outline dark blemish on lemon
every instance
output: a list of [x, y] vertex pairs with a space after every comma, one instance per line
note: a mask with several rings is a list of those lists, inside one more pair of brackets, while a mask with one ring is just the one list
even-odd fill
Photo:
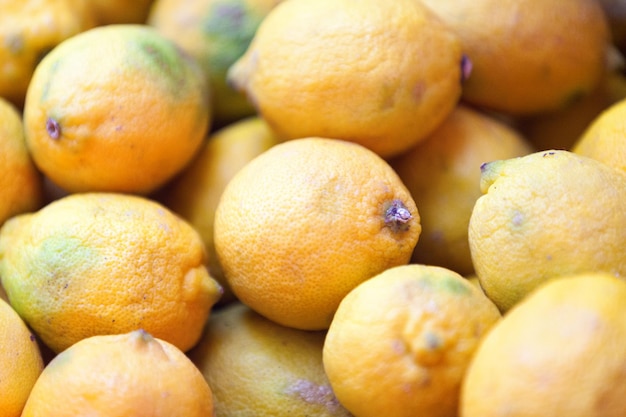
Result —
[[54, 140], [58, 140], [61, 136], [62, 133], [60, 124], [59, 123], [56, 119], [49, 117], [46, 121], [46, 130], [48, 134], [49, 137]]
[[389, 227], [393, 232], [405, 231], [409, 229], [409, 222], [413, 216], [405, 205], [401, 200], [393, 199], [385, 209], [385, 213], [384, 217], [385, 225]]
[[36, 341], [36, 337], [35, 335], [31, 333], [29, 336], [29, 338], [31, 342], [35, 342]]
[[543, 152], [542, 157], [546, 158], [545, 157], [556, 155], [554, 151], [549, 151], [544, 153]]
[[461, 83], [463, 83], [468, 80], [472, 72], [473, 67], [473, 63], [472, 62], [467, 55], [462, 55], [461, 62], [461, 80], [460, 78]]

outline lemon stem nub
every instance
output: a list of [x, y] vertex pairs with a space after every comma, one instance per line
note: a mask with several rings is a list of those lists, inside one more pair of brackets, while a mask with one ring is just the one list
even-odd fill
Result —
[[61, 134], [61, 128], [60, 124], [56, 120], [52, 118], [48, 118], [46, 121], [46, 128], [47, 132], [50, 137], [51, 138], [55, 140], [60, 138]]
[[408, 230], [409, 226], [408, 223], [412, 217], [411, 213], [407, 208], [402, 201], [395, 199], [389, 205], [385, 212], [385, 224], [389, 227], [395, 232]]
[[467, 55], [463, 55], [461, 61], [461, 81], [462, 83], [468, 80], [471, 74], [473, 68], [473, 64], [472, 62]]

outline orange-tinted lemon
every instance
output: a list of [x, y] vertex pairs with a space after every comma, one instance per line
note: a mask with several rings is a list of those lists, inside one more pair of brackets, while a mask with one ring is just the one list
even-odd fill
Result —
[[42, 58], [52, 49], [64, 40], [93, 27], [97, 24], [93, 11], [88, 4], [89, 0], [0, 0], [0, 97], [5, 98], [21, 110], [24, 103], [26, 92], [36, 67]]
[[137, 193], [148, 193], [158, 188], [180, 171], [191, 160], [202, 144], [210, 123], [208, 88], [197, 63], [181, 51], [174, 43], [146, 25], [119, 24], [103, 26], [86, 31], [59, 44], [38, 65], [28, 89], [24, 113], [25, 134], [28, 146], [36, 164], [43, 173], [61, 188], [71, 192], [102, 191]]
[[461, 384], [468, 366], [479, 343], [492, 326], [501, 318], [498, 309], [477, 287], [455, 272], [441, 267], [412, 264], [391, 268], [355, 287], [342, 301], [328, 331], [323, 350], [323, 364], [337, 399], [356, 417], [409, 417], [418, 416], [441, 417], [456, 417]]
[[0, 347], [0, 417], [19, 417], [34, 385], [44, 368], [43, 358], [36, 339], [34, 335], [20, 317], [4, 299], [0, 299], [0, 337], [2, 341]]
[[464, 61], [459, 38], [418, 0], [381, 1], [377, 0], [289, 0], [272, 9], [261, 23], [247, 51], [229, 70], [228, 79], [236, 89], [243, 91], [281, 138], [288, 139], [316, 136], [354, 141], [385, 157], [400, 153], [426, 137], [453, 109], [461, 95], [462, 67]]
[[235, 298], [225, 278], [215, 250], [214, 239], [214, 216], [220, 198], [225, 187], [238, 170], [255, 157], [277, 143], [276, 136], [269, 128], [264, 120], [258, 117], [250, 117], [231, 124], [220, 129], [212, 134], [191, 164], [156, 197], [165, 205], [184, 218], [200, 233], [208, 253], [207, 262], [212, 277], [217, 280], [224, 289], [224, 293], [219, 302], [223, 304], [231, 301]]
[[607, 58], [611, 45], [609, 25], [605, 14], [598, 0], [459, 0], [420, 0], [437, 13], [460, 38], [463, 50], [472, 62], [472, 73], [463, 87], [463, 99], [476, 105], [509, 114], [535, 114], [563, 108], [577, 98], [588, 94], [595, 89], [606, 69]]
[[79, 341], [57, 356], [48, 364], [35, 384], [27, 401], [22, 417], [53, 416], [57, 417], [94, 416], [120, 417], [135, 416], [168, 417], [172, 416], [197, 417], [213, 417], [212, 392], [202, 375], [185, 354], [172, 344], [154, 337], [143, 330], [137, 330], [126, 334], [93, 336]]
[[151, 8], [155, 0], [86, 0], [94, 11], [95, 16], [99, 25], [122, 24], [132, 23], [139, 24], [145, 23]]
[[33, 162], [26, 146], [21, 115], [10, 102], [0, 98], [0, 226], [12, 216], [26, 212], [37, 210], [43, 203], [43, 179]]
[[340, 301], [354, 286], [390, 267], [407, 263], [421, 231], [418, 211], [410, 194], [393, 169], [375, 153], [356, 143], [326, 138], [303, 138], [275, 145], [255, 158], [238, 171], [225, 188], [215, 213], [214, 234], [215, 247], [227, 281], [237, 298], [264, 316], [283, 325], [308, 330], [318, 330], [327, 328]]

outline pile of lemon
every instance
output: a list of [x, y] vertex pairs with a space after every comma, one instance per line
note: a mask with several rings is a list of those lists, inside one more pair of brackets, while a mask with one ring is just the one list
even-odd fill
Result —
[[94, 0], [0, 1], [0, 338], [0, 417], [131, 416], [526, 417], [624, 417], [626, 409], [626, 74], [622, 55], [626, 50], [626, 2], [603, 0], [138, 0], [133, 2]]

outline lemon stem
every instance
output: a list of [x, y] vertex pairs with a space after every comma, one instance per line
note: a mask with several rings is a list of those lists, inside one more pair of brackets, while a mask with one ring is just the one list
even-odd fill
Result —
[[408, 223], [412, 217], [411, 213], [402, 201], [395, 199], [391, 201], [391, 202], [385, 212], [385, 224], [392, 229], [393, 232], [404, 231], [408, 229], [409, 227]]
[[472, 62], [467, 55], [463, 55], [461, 61], [461, 81], [462, 83], [468, 80], [472, 72], [473, 67], [473, 63]]
[[52, 118], [48, 118], [46, 121], [46, 129], [49, 136], [54, 140], [56, 140], [60, 138], [61, 134], [61, 127], [57, 120], [56, 120]]

